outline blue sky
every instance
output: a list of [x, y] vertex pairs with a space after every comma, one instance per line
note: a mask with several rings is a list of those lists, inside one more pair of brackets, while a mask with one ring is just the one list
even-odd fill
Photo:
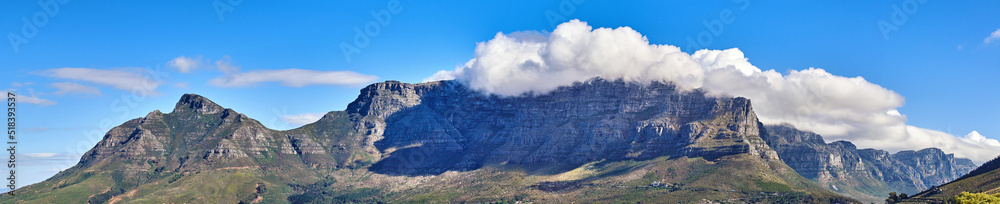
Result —
[[[169, 111], [183, 93], [199, 93], [224, 106], [246, 114], [277, 130], [294, 128], [287, 116], [306, 116], [344, 109], [368, 82], [391, 80], [416, 83], [440, 70], [452, 70], [473, 58], [477, 43], [493, 39], [498, 32], [532, 31], [552, 31], [556, 25], [577, 18], [594, 27], [630, 27], [646, 36], [650, 43], [675, 45], [692, 54], [691, 39], [705, 49], [739, 48], [754, 66], [783, 73], [815, 67], [839, 76], [860, 77], [905, 96], [905, 104], [897, 110], [908, 117], [906, 124], [962, 136], [974, 130], [989, 138], [1000, 139], [1000, 109], [996, 105], [1000, 83], [1000, 39], [986, 43], [991, 34], [1000, 29], [1000, 1], [955, 2], [941, 1], [859, 1], [841, 4], [807, 2], [719, 1], [715, 2], [689, 1], [664, 2], [558, 1], [432, 2], [401, 0], [395, 8], [390, 1], [340, 2], [217, 1], [131, 2], [50, 1], [58, 5], [58, 11], [34, 1], [4, 1], [0, 6], [0, 29], [7, 37], [0, 45], [0, 67], [4, 72], [0, 85], [19, 94], [49, 101], [36, 104], [19, 104], [20, 151], [31, 164], [21, 165], [23, 184], [37, 182], [76, 163], [80, 153], [92, 147], [107, 129], [154, 110]], [[233, 73], [268, 73], [296, 68], [304, 75], [351, 73], [352, 79], [335, 78], [292, 84], [280, 82], [212, 83]], [[108, 82], [62, 68], [86, 68], [80, 71], [109, 70], [95, 75], [111, 77], [110, 73], [133, 73], [141, 79], [154, 70], [153, 87], [136, 96], [129, 82]], [[378, 30], [363, 47], [356, 44], [357, 28], [362, 30], [373, 24]], [[169, 63], [181, 56], [198, 62], [185, 73]], [[722, 13], [732, 14], [720, 32], [714, 33], [704, 23], [719, 20]], [[346, 57], [341, 44], [354, 45], [358, 52]], [[372, 13], [384, 12], [391, 17], [382, 24]], [[897, 29], [885, 33], [879, 26], [880, 20]], [[26, 22], [37, 28], [37, 32], [24, 33]], [[11, 34], [22, 37], [26, 41], [12, 40]]]

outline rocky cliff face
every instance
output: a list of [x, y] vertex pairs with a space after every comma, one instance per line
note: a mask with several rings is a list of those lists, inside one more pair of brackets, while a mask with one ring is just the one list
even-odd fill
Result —
[[99, 143], [82, 157], [78, 165], [60, 174], [69, 174], [84, 169], [113, 171], [115, 175], [124, 175], [124, 180], [133, 183], [142, 183], [151, 175], [233, 168], [301, 168], [350, 166], [358, 160], [353, 149], [344, 148], [360, 146], [353, 142], [343, 142], [352, 140], [349, 126], [345, 125], [350, 119], [341, 112], [331, 112], [322, 118], [323, 124], [308, 125], [295, 130], [277, 131], [266, 128], [259, 122], [231, 109], [224, 108], [201, 96], [186, 93], [177, 103], [172, 112], [165, 114], [159, 111], [150, 112], [147, 116], [131, 120], [110, 130]]
[[952, 199], [963, 192], [978, 193], [996, 194], [1000, 193], [1000, 157], [999, 157], [985, 163], [974, 170], [958, 179], [937, 187], [929, 189], [918, 194], [904, 201], [918, 203], [945, 203]]
[[[768, 133], [764, 137], [768, 144], [777, 151], [782, 160], [806, 178], [816, 181], [829, 189], [862, 198], [864, 193], [879, 199], [891, 191], [914, 194], [930, 187], [940, 185], [958, 178], [977, 167], [968, 159], [956, 158], [951, 154], [946, 154], [939, 149], [931, 148], [915, 151], [903, 151], [893, 154], [883, 150], [871, 149], [858, 149], [851, 143], [844, 140], [826, 144], [820, 135], [810, 132], [800, 131], [789, 125], [769, 125], [765, 127]], [[867, 183], [868, 190], [849, 192], [851, 183]]]
[[362, 116], [357, 131], [365, 133], [382, 158], [374, 167], [377, 171], [401, 173], [438, 173], [448, 170], [470, 170], [489, 164], [519, 164], [528, 166], [542, 164], [578, 164], [599, 160], [646, 159], [669, 155], [714, 158], [738, 154], [751, 154], [766, 160], [777, 159], [776, 153], [768, 147], [760, 137], [761, 129], [749, 100], [742, 98], [711, 98], [698, 91], [684, 92], [669, 84], [657, 83], [645, 85], [596, 79], [569, 87], [564, 87], [547, 94], [507, 98], [480, 94], [452, 81], [416, 84], [409, 84], [392, 81], [374, 84], [363, 89], [360, 97], [348, 106], [347, 113]]
[[927, 187], [936, 186], [952, 181], [968, 173], [977, 167], [971, 160], [962, 158], [955, 158], [953, 154], [945, 154], [942, 150], [935, 148], [929, 148], [916, 151], [911, 150], [905, 151], [901, 151], [892, 155], [892, 158], [908, 166], [913, 168]]

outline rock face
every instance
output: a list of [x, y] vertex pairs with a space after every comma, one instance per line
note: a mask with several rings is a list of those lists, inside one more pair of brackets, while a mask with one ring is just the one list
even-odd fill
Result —
[[[936, 148], [929, 148], [917, 151], [903, 151], [893, 154], [883, 150], [871, 149], [858, 149], [851, 143], [844, 140], [826, 144], [820, 135], [810, 132], [800, 131], [789, 125], [767, 125], [767, 134], [763, 137], [768, 144], [777, 151], [782, 160], [806, 178], [816, 181], [826, 188], [862, 199], [864, 193], [879, 199], [892, 191], [911, 194], [954, 180], [971, 171], [976, 167], [970, 159], [954, 158], [954, 154], [947, 154]], [[866, 183], [867, 190], [851, 192], [852, 183]]]
[[1000, 157], [999, 157], [985, 163], [971, 172], [958, 179], [937, 187], [929, 189], [918, 194], [904, 201], [912, 202], [933, 203], [945, 203], [963, 192], [978, 193], [996, 194], [1000, 193]]
[[600, 160], [647, 159], [666, 155], [713, 158], [744, 153], [754, 155], [765, 160], [777, 160], [777, 155], [759, 136], [762, 130], [749, 100], [742, 98], [711, 98], [698, 91], [684, 92], [669, 84], [657, 83], [645, 85], [596, 79], [569, 87], [564, 87], [543, 95], [504, 98], [479, 94], [453, 81], [413, 84], [392, 81], [374, 84], [363, 89], [359, 98], [348, 106], [347, 113], [362, 116], [359, 132], [366, 132], [382, 159], [372, 168], [377, 172], [413, 174], [435, 174], [450, 170], [472, 170], [488, 164], [517, 164], [529, 166], [543, 164], [578, 164]]
[[[328, 143], [347, 136], [346, 131], [338, 131], [334, 128], [324, 132], [312, 132], [314, 125], [290, 131], [277, 131], [266, 128], [259, 122], [231, 109], [224, 108], [201, 96], [192, 94], [185, 94], [177, 103], [174, 110], [167, 115], [158, 111], [150, 112], [146, 117], [134, 119], [110, 130], [98, 144], [84, 155], [78, 167], [85, 168], [112, 163], [127, 174], [143, 171], [187, 172], [212, 169], [269, 166], [337, 166], [338, 162], [333, 155], [338, 152], [337, 145]], [[333, 124], [340, 120], [348, 120], [341, 113], [333, 112], [324, 117], [324, 121]]]

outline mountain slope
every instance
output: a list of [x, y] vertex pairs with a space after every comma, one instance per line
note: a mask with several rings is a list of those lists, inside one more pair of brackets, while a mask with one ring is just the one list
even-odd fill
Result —
[[254, 194], [254, 188], [261, 186], [282, 186], [290, 182], [313, 182], [318, 179], [315, 172], [308, 167], [313, 161], [323, 159], [327, 152], [310, 150], [311, 139], [302, 137], [294, 131], [275, 131], [266, 128], [257, 121], [230, 109], [226, 109], [199, 95], [187, 94], [180, 99], [171, 113], [151, 112], [146, 117], [134, 119], [110, 130], [98, 144], [84, 155], [78, 164], [41, 183], [18, 190], [26, 193], [15, 198], [19, 200], [31, 200], [43, 203], [89, 201], [99, 203], [116, 197], [126, 195], [131, 198], [141, 198], [146, 195], [175, 195], [171, 197], [138, 201], [217, 202], [243, 199]]
[[76, 165], [43, 182], [19, 189], [21, 195], [0, 197], [0, 202], [49, 203], [73, 202], [112, 203], [188, 203], [253, 202], [271, 203], [296, 202], [483, 202], [523, 200], [545, 202], [690, 202], [713, 201], [750, 202], [853, 202], [811, 183], [783, 163], [761, 137], [766, 134], [746, 98], [712, 98], [699, 91], [681, 91], [671, 84], [657, 83], [644, 85], [596, 79], [543, 94], [506, 98], [481, 94], [452, 81], [411, 84], [391, 81], [369, 85], [345, 111], [332, 111], [316, 122], [290, 131], [269, 130], [254, 120], [193, 93], [184, 95], [170, 114], [157, 111], [114, 128]]
[[956, 180], [940, 186], [926, 190], [905, 201], [907, 202], [944, 202], [963, 192], [996, 194], [1000, 192], [1000, 156], [982, 165], [968, 174]]
[[935, 148], [929, 148], [917, 151], [902, 151], [891, 155], [887, 151], [874, 149], [857, 149], [852, 143], [845, 141], [826, 143], [820, 135], [811, 132], [801, 131], [789, 125], [769, 125], [765, 127], [770, 134], [763, 136], [768, 144], [776, 150], [781, 158], [801, 175], [832, 191], [868, 202], [883, 202], [889, 192], [914, 194], [920, 191], [955, 179], [975, 168], [971, 160], [958, 158]]

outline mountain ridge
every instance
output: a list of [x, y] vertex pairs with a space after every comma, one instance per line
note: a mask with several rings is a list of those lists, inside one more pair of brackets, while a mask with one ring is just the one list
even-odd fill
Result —
[[908, 199], [903, 200], [901, 203], [943, 203], [951, 201], [955, 196], [959, 195], [963, 192], [975, 193], [1000, 194], [1000, 156], [994, 159], [985, 163], [969, 173], [955, 180], [942, 185], [931, 188], [921, 192]]
[[772, 133], [764, 138], [791, 167], [806, 178], [821, 184], [824, 188], [868, 202], [882, 202], [889, 192], [906, 193], [912, 195], [924, 190], [956, 179], [967, 173], [977, 166], [969, 159], [955, 158], [953, 154], [946, 154], [938, 148], [927, 148], [920, 150], [906, 150], [891, 154], [887, 151], [875, 149], [858, 149], [853, 143], [846, 141], [838, 141], [827, 143], [816, 133], [798, 130], [788, 124], [764, 126]]
[[681, 91], [669, 83], [640, 84], [594, 79], [541, 95], [505, 98], [480, 94], [454, 81], [412, 84], [390, 81], [368, 85], [344, 111], [331, 111], [316, 122], [287, 131], [270, 130], [253, 119], [194, 94], [184, 94], [169, 114], [156, 111], [113, 128], [77, 165], [41, 183], [22, 188], [24, 197], [0, 197], [0, 202], [53, 203], [87, 200], [92, 203], [163, 202], [211, 203], [226, 202], [490, 202], [499, 201], [578, 202], [614, 199], [623, 202], [841, 202], [857, 202], [825, 190], [802, 177], [782, 162], [760, 136], [766, 135], [747, 98], [710, 97], [699, 91]]

